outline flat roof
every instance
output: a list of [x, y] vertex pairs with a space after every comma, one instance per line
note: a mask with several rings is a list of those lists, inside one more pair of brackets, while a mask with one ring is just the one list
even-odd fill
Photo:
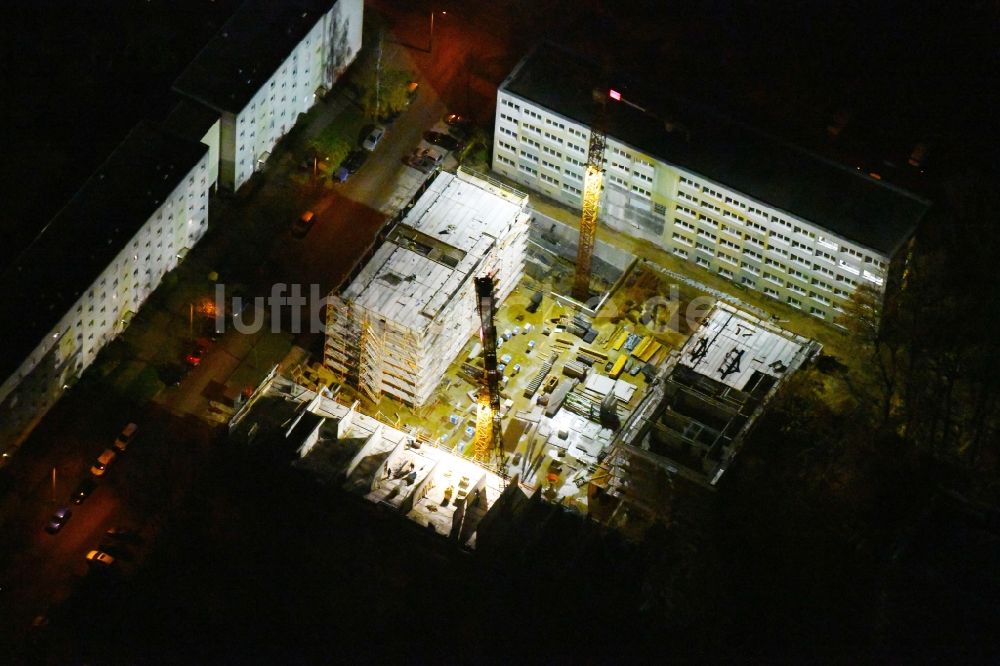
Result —
[[247, 0], [234, 14], [180, 75], [172, 88], [219, 111], [226, 111], [236, 114], [240, 112], [287, 58], [293, 50], [324, 15], [335, 5], [337, 0]]
[[782, 378], [802, 361], [802, 355], [807, 353], [807, 340], [795, 337], [745, 313], [720, 303], [684, 345], [680, 353], [679, 363], [737, 390], [749, 390], [748, 385], [756, 373]]
[[0, 379], [12, 374], [82, 295], [197, 164], [208, 150], [204, 144], [174, 135], [146, 121], [135, 127], [59, 213], [50, 221], [35, 240], [0, 276], [0, 282], [4, 287], [0, 294], [0, 339], [4, 343], [0, 352]]
[[220, 118], [219, 112], [191, 99], [182, 99], [172, 109], [162, 124], [163, 128], [179, 135], [193, 140], [200, 141]]
[[440, 314], [500, 238], [504, 236], [522, 212], [522, 207], [472, 183], [447, 173], [440, 173], [342, 295], [376, 315], [409, 328], [421, 330]]
[[647, 112], [625, 103], [608, 100], [606, 118], [608, 136], [654, 157], [742, 193], [762, 203], [818, 225], [846, 239], [890, 256], [907, 239], [928, 209], [929, 202], [903, 190], [760, 132], [746, 125], [725, 118], [710, 109], [661, 93], [646, 95], [624, 84], [634, 77], [612, 75], [605, 78], [600, 75], [601, 67], [588, 59], [547, 41], [534, 49], [517, 65], [500, 89], [589, 127], [595, 116], [594, 90], [619, 89], [624, 98], [650, 108]]

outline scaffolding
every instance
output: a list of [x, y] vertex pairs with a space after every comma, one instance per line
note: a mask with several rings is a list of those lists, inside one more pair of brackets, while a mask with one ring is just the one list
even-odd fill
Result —
[[376, 404], [381, 397], [381, 383], [383, 363], [384, 335], [384, 325], [381, 332], [374, 331], [369, 315], [365, 313], [361, 326], [361, 332], [359, 344], [361, 351], [361, 358], [359, 374], [359, 388]]
[[511, 190], [503, 190], [464, 171], [457, 177], [442, 173], [436, 178], [374, 252], [328, 313], [324, 361], [339, 377], [356, 385], [365, 397], [376, 403], [387, 396], [418, 408], [432, 401], [438, 382], [477, 326], [468, 313], [475, 307], [474, 275], [503, 275], [494, 287], [498, 302], [513, 290], [523, 271], [528, 226], [527, 197]]

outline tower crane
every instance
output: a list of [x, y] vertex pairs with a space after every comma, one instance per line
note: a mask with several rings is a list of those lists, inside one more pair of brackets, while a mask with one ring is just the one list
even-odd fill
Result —
[[496, 330], [494, 325], [495, 303], [493, 275], [474, 278], [478, 310], [481, 324], [480, 335], [483, 352], [484, 366], [478, 398], [474, 452], [474, 457], [480, 462], [494, 467], [501, 479], [505, 479], [504, 458], [501, 436], [501, 412], [499, 372], [497, 368], [496, 341]]
[[606, 110], [607, 94], [603, 91], [595, 90], [593, 94], [596, 107], [596, 112], [591, 127], [582, 197], [582, 208], [573, 295], [577, 300], [585, 303], [591, 294], [589, 289], [592, 257], [597, 231], [601, 192], [603, 188], [604, 154], [606, 143]]

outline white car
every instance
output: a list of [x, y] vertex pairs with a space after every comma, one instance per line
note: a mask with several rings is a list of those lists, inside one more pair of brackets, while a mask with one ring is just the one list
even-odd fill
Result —
[[427, 173], [440, 166], [444, 158], [443, 154], [431, 148], [417, 149], [411, 157], [409, 161], [410, 166], [422, 172]]
[[362, 143], [363, 148], [368, 151], [373, 152], [385, 134], [385, 128], [381, 126], [376, 126], [368, 135]]
[[137, 423], [129, 423], [118, 436], [112, 446], [120, 453], [124, 453], [131, 440], [138, 429]]

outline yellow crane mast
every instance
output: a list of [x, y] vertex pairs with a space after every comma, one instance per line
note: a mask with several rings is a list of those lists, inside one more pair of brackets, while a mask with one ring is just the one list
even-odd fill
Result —
[[605, 117], [607, 94], [603, 91], [594, 91], [594, 97], [597, 108], [591, 128], [582, 198], [582, 208], [573, 295], [579, 301], [585, 303], [590, 297], [590, 280], [592, 256], [595, 243], [603, 182], [603, 168], [606, 137]]
[[476, 277], [475, 282], [479, 316], [481, 324], [480, 333], [484, 363], [484, 367], [478, 399], [475, 440], [473, 452], [474, 457], [483, 464], [492, 465], [502, 479], [505, 478], [504, 459], [501, 435], [500, 383], [496, 352], [496, 330], [494, 324], [495, 303], [493, 276]]

